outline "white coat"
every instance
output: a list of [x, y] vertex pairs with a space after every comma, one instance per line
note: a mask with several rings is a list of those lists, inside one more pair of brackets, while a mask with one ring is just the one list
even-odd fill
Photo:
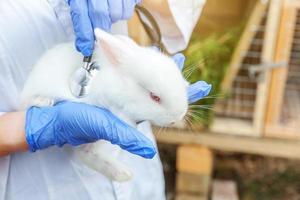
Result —
[[[0, 200], [18, 200], [22, 199], [39, 200], [49, 199], [54, 200], [86, 200], [99, 199], [108, 200], [112, 199], [125, 200], [160, 200], [165, 199], [162, 167], [159, 157], [155, 156], [152, 160], [147, 160], [124, 151], [118, 158], [133, 170], [134, 176], [133, 180], [125, 183], [112, 182], [102, 175], [72, 160], [69, 155], [73, 148], [65, 144], [64, 148], [53, 147], [33, 153], [27, 152], [13, 154], [9, 156], [0, 158]], [[48, 49], [59, 43], [72, 40], [74, 36], [69, 13], [69, 8], [64, 0], [6, 0], [0, 2], [0, 112], [10, 112], [19, 108], [19, 95], [27, 76], [37, 59]], [[163, 31], [164, 42], [171, 53], [180, 50], [186, 47], [193, 28], [199, 16], [204, 0], [169, 0], [170, 7], [173, 17], [173, 34], [177, 31], [177, 35], [167, 35], [168, 31]], [[144, 123], [137, 128], [154, 141], [150, 127], [148, 123]], [[126, 33], [126, 27], [120, 23], [115, 27], [115, 31]], [[162, 24], [160, 17], [156, 16], [157, 21]]]

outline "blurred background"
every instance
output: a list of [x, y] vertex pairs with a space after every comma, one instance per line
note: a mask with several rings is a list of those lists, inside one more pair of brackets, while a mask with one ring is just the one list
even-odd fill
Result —
[[213, 89], [209, 96], [193, 104], [190, 108], [188, 117], [184, 123], [175, 128], [161, 129], [155, 129], [166, 179], [166, 191], [168, 199], [185, 200], [202, 200], [206, 199], [219, 200], [300, 200], [300, 65], [300, 0], [207, 0], [188, 47], [184, 52], [186, 59], [184, 70], [185, 77], [191, 82], [199, 80], [204, 80], [213, 85]]

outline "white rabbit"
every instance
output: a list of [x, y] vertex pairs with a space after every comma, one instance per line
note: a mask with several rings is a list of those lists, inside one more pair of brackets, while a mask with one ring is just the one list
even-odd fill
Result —
[[[82, 65], [82, 55], [75, 51], [72, 43], [61, 44], [46, 52], [34, 67], [29, 76], [25, 84], [21, 97], [24, 108], [34, 105], [37, 106], [48, 106], [59, 100], [68, 100], [90, 104], [108, 109], [121, 119], [134, 126], [137, 122], [147, 120], [156, 125], [161, 126], [166, 126], [182, 119], [186, 114], [188, 107], [188, 102], [186, 90], [186, 82], [182, 75], [180, 70], [172, 59], [153, 49], [138, 46], [135, 42], [126, 36], [112, 35], [96, 28], [95, 33], [97, 41], [93, 56], [93, 60], [99, 64], [100, 69], [91, 82], [88, 96], [83, 98], [75, 98], [70, 91], [69, 84], [70, 78], [76, 69]], [[132, 175], [129, 169], [121, 163], [105, 149], [107, 145], [114, 146], [110, 143], [103, 141], [99, 141], [95, 143], [83, 145], [76, 152], [80, 159], [90, 167], [100, 172], [113, 180], [120, 181], [125, 181], [130, 179]], [[116, 154], [118, 150], [113, 153]]]

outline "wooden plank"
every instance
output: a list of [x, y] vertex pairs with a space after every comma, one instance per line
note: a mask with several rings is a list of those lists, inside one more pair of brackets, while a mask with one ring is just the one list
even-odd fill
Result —
[[[268, 12], [265, 31], [264, 38], [262, 53], [262, 63], [272, 63], [274, 59], [274, 55], [276, 47], [277, 35], [280, 19], [282, 4], [282, 0], [270, 0], [269, 10]], [[254, 132], [258, 135], [262, 135], [264, 130], [265, 119], [267, 103], [268, 93], [268, 89], [270, 85], [270, 80], [271, 72], [272, 71], [268, 70], [263, 73], [261, 73], [259, 77], [260, 81], [258, 82], [257, 89], [257, 93], [256, 97], [254, 115], [253, 120]]]
[[197, 194], [205, 196], [207, 195], [209, 191], [210, 181], [210, 175], [202, 175], [190, 173], [188, 173], [180, 172], [176, 174], [176, 193], [188, 193]]
[[[248, 136], [256, 137], [260, 135], [256, 133], [253, 128], [253, 124], [251, 121], [247, 120], [232, 118], [226, 118], [216, 117], [210, 129], [214, 132], [217, 133], [233, 135]], [[234, 128], [234, 129], [232, 128], [233, 126]]]
[[[299, 127], [297, 128], [294, 123], [293, 126], [285, 126], [278, 124], [272, 124], [274, 125], [270, 125], [266, 126], [266, 130], [265, 135], [269, 137], [283, 139], [293, 139], [300, 140], [300, 138]], [[300, 123], [300, 121], [298, 122], [299, 123]], [[299, 126], [299, 124], [297, 125]]]
[[[159, 143], [176, 144], [196, 144], [206, 146], [212, 149], [230, 152], [234, 152], [254, 154], [268, 156], [296, 159], [300, 159], [300, 140], [288, 140], [268, 138], [259, 138], [239, 136], [235, 136], [220, 134], [209, 132], [199, 132], [187, 131], [171, 129], [167, 129], [155, 135]], [[232, 127], [233, 130], [236, 127]]]
[[263, 17], [266, 10], [268, 4], [268, 0], [257, 0], [256, 4], [252, 12], [244, 30], [239, 42], [233, 54], [225, 77], [222, 83], [222, 88], [225, 92], [229, 90], [230, 90], [232, 84], [238, 72], [240, 67], [243, 60], [243, 55], [246, 53], [250, 46], [251, 42], [255, 35], [256, 31], [256, 29], [259, 25]]
[[[288, 68], [286, 67], [277, 68], [272, 70], [270, 88], [270, 92], [268, 100], [266, 116], [266, 126], [265, 130], [266, 134], [264, 135], [268, 135], [273, 128], [272, 127], [276, 126], [279, 122], [282, 109], [284, 95], [284, 91], [287, 78]], [[285, 0], [283, 7], [282, 15], [280, 25], [275, 56], [275, 62], [288, 62], [290, 57], [291, 47], [293, 38], [296, 19], [297, 11], [293, 0]]]
[[182, 145], [177, 148], [177, 154], [176, 167], [179, 172], [183, 172], [197, 174], [205, 175], [210, 176], [212, 170], [213, 162], [213, 156], [211, 151], [206, 147], [205, 147], [198, 145]]

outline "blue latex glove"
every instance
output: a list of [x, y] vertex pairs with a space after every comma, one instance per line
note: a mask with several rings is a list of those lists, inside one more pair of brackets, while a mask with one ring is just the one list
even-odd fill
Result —
[[141, 0], [68, 0], [71, 12], [71, 16], [76, 37], [76, 46], [77, 50], [81, 52], [85, 56], [89, 56], [92, 54], [94, 46], [94, 36], [93, 29], [100, 28], [106, 31], [110, 31], [111, 24], [119, 20], [123, 20], [128, 19], [133, 15], [135, 5], [141, 2]]
[[[211, 90], [212, 87], [211, 84], [208, 84], [204, 81], [198, 81], [194, 83], [189, 85], [187, 89], [188, 99], [189, 103], [193, 103], [196, 102], [204, 97], [208, 95]], [[173, 55], [173, 59], [181, 71], [183, 70], [185, 59], [184, 55], [180, 53]]]
[[153, 158], [156, 153], [153, 143], [141, 133], [120, 120], [107, 110], [86, 104], [63, 101], [51, 107], [32, 107], [27, 110], [26, 117], [26, 126], [25, 124], [26, 139], [31, 151], [34, 151], [46, 148], [53, 145], [62, 146], [67, 143], [74, 146], [86, 143], [90, 143], [101, 139], [109, 141], [113, 144], [119, 145], [123, 149], [146, 158]]

